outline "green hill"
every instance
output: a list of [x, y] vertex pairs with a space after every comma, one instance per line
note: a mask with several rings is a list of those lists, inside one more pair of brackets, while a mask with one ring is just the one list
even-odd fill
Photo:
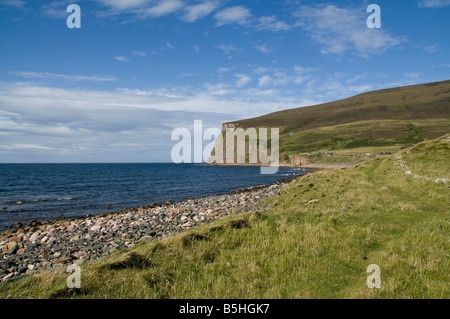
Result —
[[409, 145], [422, 141], [427, 138], [436, 138], [450, 132], [450, 80], [446, 81], [387, 89], [365, 93], [346, 99], [314, 106], [304, 107], [278, 112], [255, 118], [228, 123], [238, 127], [246, 128], [251, 127], [280, 127], [280, 153], [289, 155], [315, 151], [322, 149], [333, 150], [376, 146]]
[[[228, 217], [166, 239], [160, 242], [144, 243], [114, 253], [106, 258], [82, 265], [82, 288], [70, 290], [66, 286], [67, 273], [47, 273], [0, 285], [0, 298], [276, 298], [450, 298], [450, 283], [448, 271], [450, 263], [449, 181], [441, 180], [450, 178], [450, 134], [437, 140], [423, 142], [388, 157], [367, 160], [359, 166], [351, 169], [317, 171], [298, 178], [287, 186], [281, 195], [270, 200], [257, 211]], [[377, 264], [381, 270], [381, 289], [369, 289], [366, 284], [367, 266]]]

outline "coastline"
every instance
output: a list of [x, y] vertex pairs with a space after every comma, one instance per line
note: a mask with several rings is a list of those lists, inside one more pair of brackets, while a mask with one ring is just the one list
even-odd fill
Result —
[[105, 213], [95, 216], [78, 218], [74, 220], [61, 220], [48, 223], [37, 224], [33, 227], [20, 228], [15, 231], [6, 231], [6, 235], [0, 236], [0, 283], [22, 278], [39, 272], [60, 269], [72, 263], [81, 264], [89, 260], [94, 260], [110, 254], [119, 249], [133, 246], [141, 241], [148, 242], [172, 236], [182, 231], [191, 229], [203, 224], [209, 223], [219, 218], [251, 211], [260, 208], [260, 203], [265, 199], [279, 195], [285, 185], [305, 174], [283, 179], [275, 183], [247, 188], [237, 189], [229, 193], [189, 199], [177, 202], [169, 201], [163, 204], [152, 204], [144, 207], [117, 212]]

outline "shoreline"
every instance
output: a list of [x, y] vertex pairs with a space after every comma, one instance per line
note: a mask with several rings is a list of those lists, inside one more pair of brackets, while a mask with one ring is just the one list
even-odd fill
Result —
[[153, 204], [143, 207], [116, 212], [104, 213], [94, 216], [78, 218], [74, 220], [61, 220], [20, 229], [15, 232], [9, 231], [6, 236], [0, 236], [0, 283], [22, 278], [39, 272], [62, 268], [72, 263], [81, 264], [89, 260], [95, 260], [108, 255], [121, 248], [131, 247], [140, 242], [149, 242], [155, 240], [159, 240], [213, 221], [222, 217], [251, 211], [260, 208], [260, 204], [263, 200], [280, 195], [283, 188], [292, 181], [311, 172], [286, 178], [271, 184], [233, 190], [231, 193], [188, 199], [177, 202], [169, 201], [163, 204]]
[[[142, 211], [144, 209], [150, 209], [158, 207], [162, 207], [190, 200], [194, 200], [208, 197], [243, 193], [257, 189], [262, 189], [276, 184], [289, 182], [296, 178], [310, 173], [314, 171], [313, 169], [304, 169], [310, 171], [308, 172], [289, 177], [286, 177], [272, 183], [234, 189], [227, 192], [220, 192], [216, 194], [193, 197], [177, 200], [168, 199], [166, 202], [154, 202], [145, 206], [133, 207], [115, 211], [104, 212], [96, 214], [88, 214], [72, 217], [39, 221], [35, 219], [31, 220], [26, 227], [20, 222], [12, 222], [9, 227], [11, 229], [0, 231], [0, 242], [5, 238], [19, 234], [21, 228], [26, 232], [33, 228], [38, 228], [44, 226], [88, 219], [92, 219], [109, 216], [110, 215], [118, 215]], [[11, 228], [17, 228], [14, 230]]]

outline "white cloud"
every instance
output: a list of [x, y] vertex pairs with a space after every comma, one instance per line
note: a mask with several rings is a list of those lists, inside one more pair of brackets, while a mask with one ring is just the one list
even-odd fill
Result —
[[187, 11], [183, 18], [185, 21], [189, 22], [193, 22], [197, 20], [205, 17], [218, 8], [220, 4], [219, 3], [218, 1], [205, 1], [205, 2], [195, 5], [189, 6], [186, 8], [186, 12]]
[[127, 57], [123, 56], [114, 56], [114, 59], [121, 62], [129, 62], [129, 59]]
[[142, 57], [147, 57], [147, 53], [143, 51], [133, 51], [133, 55], [136, 55]]
[[294, 71], [299, 74], [303, 74], [310, 73], [314, 71], [316, 71], [316, 69], [314, 68], [308, 67], [304, 67], [296, 65], [294, 67]]
[[113, 76], [86, 76], [72, 75], [56, 74], [44, 72], [15, 72], [11, 71], [9, 74], [31, 79], [34, 78], [38, 78], [59, 79], [71, 81], [84, 81], [105, 82], [112, 82], [118, 80]]
[[259, 85], [260, 87], [264, 86], [267, 86], [271, 84], [272, 83], [272, 79], [269, 75], [265, 75], [259, 78]]
[[228, 24], [237, 23], [242, 25], [246, 23], [251, 16], [251, 13], [249, 9], [242, 6], [233, 6], [235, 7], [230, 7], [222, 10], [216, 13], [214, 16], [217, 22], [216, 21], [216, 26], [222, 26]]
[[251, 80], [252, 78], [250, 76], [243, 74], [235, 74], [234, 76], [238, 78], [238, 79], [235, 84], [236, 84], [237, 87], [243, 87], [247, 85]]
[[157, 18], [165, 15], [173, 13], [179, 10], [185, 6], [185, 5], [182, 1], [178, 0], [160, 0], [158, 4], [152, 7], [141, 10], [139, 10], [139, 12], [142, 16], [146, 17], [148, 16]]
[[45, 4], [41, 7], [42, 14], [48, 17], [59, 19], [63, 19], [67, 17], [67, 15], [68, 15], [66, 11], [68, 5], [77, 2], [77, 0], [76, 1], [70, 0], [56, 0]]
[[450, 6], [450, 0], [423, 0], [419, 2], [419, 7], [434, 8], [438, 8], [443, 7]]
[[268, 54], [272, 52], [273, 50], [266, 45], [268, 44], [265, 44], [261, 45], [256, 45], [255, 48], [259, 51], [265, 54]]
[[423, 48], [424, 50], [425, 51], [429, 53], [433, 53], [439, 51], [439, 46], [437, 45], [427, 45]]
[[255, 28], [258, 30], [267, 30], [274, 31], [289, 30], [292, 26], [287, 25], [286, 23], [281, 21], [277, 21], [276, 17], [274, 16], [265, 16], [257, 19], [257, 23], [255, 23]]
[[150, 0], [96, 0], [96, 1], [101, 3], [106, 6], [110, 7], [111, 9], [119, 11], [132, 9], [141, 8], [150, 2], [148, 1]]
[[322, 46], [321, 53], [326, 55], [331, 54], [341, 55], [348, 51], [364, 57], [370, 54], [380, 53], [404, 42], [404, 38], [393, 36], [382, 29], [371, 29], [367, 28], [366, 21], [367, 17], [364, 10], [356, 9], [345, 9], [339, 8], [333, 5], [321, 5], [314, 7], [302, 6], [295, 15], [300, 18], [303, 27], [315, 41]]
[[1, 2], [0, 0], [0, 5], [12, 6], [17, 8], [21, 8], [25, 6], [25, 1], [21, 0], [2, 0]]
[[174, 49], [174, 46], [169, 42], [167, 42], [166, 45], [168, 48], [173, 49]]
[[242, 50], [238, 48], [231, 44], [222, 44], [216, 47], [218, 48], [224, 52], [228, 57], [228, 59], [231, 59], [233, 53], [238, 53], [242, 51]]

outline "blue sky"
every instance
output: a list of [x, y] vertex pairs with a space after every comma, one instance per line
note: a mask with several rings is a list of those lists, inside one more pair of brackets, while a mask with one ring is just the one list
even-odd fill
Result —
[[[203, 120], [204, 127], [220, 127], [223, 122], [261, 115], [280, 110], [326, 102], [382, 88], [445, 80], [450, 79], [450, 0], [299, 1], [155, 0], [112, 0], [48, 1], [0, 0], [0, 162], [168, 162], [173, 142], [170, 138], [172, 130], [178, 127], [192, 128], [194, 120]], [[74, 2], [81, 7], [81, 29], [68, 29], [66, 7]], [[381, 29], [369, 29], [366, 24], [368, 5], [373, 3], [381, 7]]]

